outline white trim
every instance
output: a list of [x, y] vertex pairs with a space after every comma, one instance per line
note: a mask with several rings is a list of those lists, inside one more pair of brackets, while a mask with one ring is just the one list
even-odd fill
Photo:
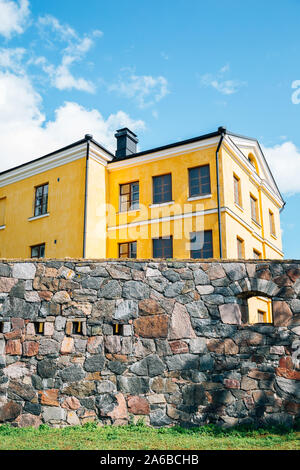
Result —
[[6, 225], [2, 225], [1, 227], [0, 225], [0, 230], [4, 230], [6, 227]]
[[138, 165], [149, 162], [172, 157], [200, 149], [206, 148], [213, 147], [219, 142], [219, 136], [210, 138], [200, 141], [195, 142], [190, 144], [184, 144], [174, 147], [140, 156], [134, 157], [120, 161], [109, 163], [108, 168], [109, 171], [113, 171], [120, 168], [133, 166]]
[[0, 188], [5, 186], [35, 175], [66, 164], [82, 158], [86, 157], [86, 144], [82, 144], [75, 149], [73, 148], [66, 151], [57, 153], [46, 158], [31, 162], [19, 168], [12, 169], [12, 170], [0, 176]]
[[127, 224], [123, 224], [116, 226], [112, 226], [107, 228], [108, 231], [117, 230], [125, 228], [127, 228], [135, 226], [139, 226], [150, 225], [161, 222], [168, 222], [174, 220], [178, 220], [197, 216], [201, 216], [207, 214], [217, 213], [217, 209], [211, 209], [207, 210], [192, 212], [170, 216], [162, 217], [153, 219], [149, 219], [141, 221], [133, 222]]
[[188, 197], [188, 199], [186, 200], [191, 201], [200, 200], [205, 199], [212, 198], [212, 194], [205, 194], [207, 195], [198, 196]]
[[149, 208], [157, 208], [166, 206], [174, 204], [174, 201], [167, 201], [169, 202], [159, 203], [149, 205]]
[[32, 221], [47, 217], [51, 214], [49, 213], [45, 213], [47, 214], [38, 215], [40, 216], [35, 216], [28, 218], [28, 221]]

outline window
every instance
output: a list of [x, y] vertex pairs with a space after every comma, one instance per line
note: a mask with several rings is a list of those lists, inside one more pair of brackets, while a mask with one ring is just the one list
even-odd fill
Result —
[[172, 258], [173, 256], [173, 240], [172, 236], [168, 237], [165, 237], [153, 239], [153, 257], [156, 258]]
[[137, 256], [137, 242], [136, 241], [134, 242], [119, 243], [119, 258], [136, 258]]
[[257, 200], [253, 195], [250, 195], [251, 213], [251, 217], [254, 222], [259, 223], [258, 213], [258, 209]]
[[83, 322], [81, 321], [73, 321], [72, 329], [72, 333], [75, 334], [83, 335]]
[[212, 231], [210, 230], [206, 231], [198, 232], [193, 232], [190, 234], [191, 246], [191, 258], [196, 259], [213, 258], [213, 252]]
[[139, 207], [139, 182], [131, 182], [133, 183], [124, 184], [120, 185], [120, 212], [122, 212], [132, 210], [137, 210]]
[[154, 177], [153, 178], [153, 203], [156, 204], [172, 201], [172, 189], [171, 174], [165, 174], [167, 175], [162, 175]]
[[233, 175], [234, 189], [234, 202], [241, 207], [242, 207], [241, 196], [240, 179], [235, 175]]
[[256, 259], [261, 259], [261, 253], [258, 251], [254, 249], [253, 250], [253, 258]]
[[117, 324], [113, 324], [113, 335], [117, 335], [119, 336], [123, 334], [123, 325]]
[[48, 184], [44, 184], [35, 188], [35, 199], [34, 216], [39, 216], [47, 213], [48, 207]]
[[38, 334], [43, 335], [44, 333], [44, 322], [34, 322], [35, 333]]
[[31, 258], [44, 258], [45, 256], [45, 244], [39, 244], [41, 245], [36, 245], [31, 247]]
[[274, 236], [276, 236], [275, 225], [274, 214], [270, 209], [269, 211], [269, 215], [270, 229], [270, 233]]
[[6, 197], [2, 198], [0, 198], [0, 227], [5, 225], [5, 215], [6, 201]]
[[258, 319], [257, 317], [258, 323], [264, 323], [265, 321], [266, 316], [266, 312], [261, 310], [258, 310], [257, 313]]
[[200, 166], [193, 168], [189, 169], [189, 195], [190, 197], [203, 195], [210, 194], [211, 190], [210, 181], [210, 172], [209, 165]]
[[244, 240], [240, 239], [242, 238], [237, 237], [237, 255], [238, 259], [243, 259], [244, 257]]

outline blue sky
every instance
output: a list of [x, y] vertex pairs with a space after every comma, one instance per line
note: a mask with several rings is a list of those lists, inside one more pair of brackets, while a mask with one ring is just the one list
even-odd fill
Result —
[[196, 0], [114, 0], [88, 0], [84, 2], [77, 0], [0, 0], [0, 171], [35, 158], [81, 138], [88, 132], [113, 151], [115, 146], [114, 131], [125, 124], [139, 135], [139, 150], [146, 149], [210, 132], [222, 125], [234, 132], [257, 138], [261, 144], [279, 187], [287, 204], [281, 216], [285, 257], [300, 259], [300, 249], [296, 235], [300, 230], [299, 212], [300, 198], [300, 74], [299, 57], [300, 47], [299, 28], [300, 2], [296, 0], [278, 1]]

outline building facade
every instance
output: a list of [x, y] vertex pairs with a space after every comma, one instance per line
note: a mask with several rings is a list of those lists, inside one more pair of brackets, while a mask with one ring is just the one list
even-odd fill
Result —
[[115, 156], [89, 136], [69, 146], [15, 168], [0, 173], [0, 258], [27, 258], [36, 257], [59, 258], [69, 257], [100, 258], [210, 258], [279, 259], [283, 257], [280, 227], [280, 212], [284, 203], [257, 140], [236, 135], [221, 127], [215, 132], [147, 151], [136, 152], [137, 139], [135, 134], [126, 128], [116, 132], [117, 150]]

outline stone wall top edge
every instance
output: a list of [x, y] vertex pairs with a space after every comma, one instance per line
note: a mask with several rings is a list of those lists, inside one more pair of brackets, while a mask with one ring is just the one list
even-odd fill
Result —
[[147, 262], [152, 263], [160, 263], [164, 262], [171, 263], [211, 263], [238, 263], [243, 264], [247, 263], [256, 264], [264, 264], [268, 263], [279, 264], [300, 264], [300, 260], [294, 259], [263, 259], [259, 260], [249, 259], [220, 259], [216, 258], [204, 259], [192, 259], [172, 258], [168, 259], [152, 258], [143, 259], [123, 258], [67, 258], [44, 258], [40, 259], [34, 258], [0, 258], [0, 263], [14, 263], [18, 262], [27, 263], [46, 263], [55, 261], [62, 262], [91, 263], [104, 263], [108, 262], [113, 263], [124, 262], [143, 263]]

